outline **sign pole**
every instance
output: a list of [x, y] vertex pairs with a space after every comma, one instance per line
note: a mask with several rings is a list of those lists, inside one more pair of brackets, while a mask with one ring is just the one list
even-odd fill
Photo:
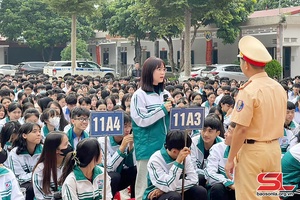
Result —
[[93, 137], [104, 137], [104, 164], [103, 162], [104, 170], [104, 176], [103, 185], [104, 183], [103, 198], [101, 199], [106, 199], [107, 193], [106, 189], [107, 181], [107, 156], [108, 136], [123, 135], [124, 129], [124, 112], [120, 111], [106, 112], [92, 111], [90, 117], [90, 136]]
[[104, 160], [104, 194], [103, 192], [104, 196], [103, 199], [106, 199], [106, 190], [107, 174], [107, 134], [105, 137], [105, 145]]
[[[185, 173], [185, 162], [186, 158], [185, 160], [184, 158], [183, 163], [182, 178], [182, 200], [184, 200], [184, 187]], [[187, 145], [187, 138], [189, 131], [190, 130], [186, 130], [184, 131], [185, 133], [185, 148]]]
[[[185, 148], [187, 145], [187, 138], [190, 130], [202, 129], [203, 127], [205, 112], [203, 107], [192, 107], [190, 108], [172, 108], [170, 112], [170, 130], [179, 130], [184, 131]], [[185, 171], [185, 159], [183, 160], [182, 181], [182, 189], [181, 194], [182, 200], [184, 200], [184, 191]]]

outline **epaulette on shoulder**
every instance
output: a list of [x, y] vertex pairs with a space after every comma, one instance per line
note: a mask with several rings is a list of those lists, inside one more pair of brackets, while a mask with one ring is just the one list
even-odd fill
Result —
[[241, 86], [240, 85], [239, 90], [241, 90], [248, 86], [252, 81], [253, 80], [249, 80]]

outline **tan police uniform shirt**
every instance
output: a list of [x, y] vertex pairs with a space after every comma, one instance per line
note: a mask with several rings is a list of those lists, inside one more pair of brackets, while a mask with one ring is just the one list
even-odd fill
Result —
[[235, 107], [232, 114], [231, 121], [243, 126], [248, 127], [246, 134], [246, 139], [252, 139], [258, 141], [268, 141], [279, 138], [283, 136], [283, 129], [286, 115], [287, 105], [287, 95], [285, 91], [281, 85], [273, 79], [269, 78], [266, 72], [264, 72], [253, 75], [245, 85], [241, 87], [237, 97]]

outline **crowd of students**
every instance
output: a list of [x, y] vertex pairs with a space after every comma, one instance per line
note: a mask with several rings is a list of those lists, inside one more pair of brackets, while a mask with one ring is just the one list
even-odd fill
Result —
[[[0, 197], [9, 199], [102, 199], [106, 189], [106, 200], [111, 199], [120, 191], [129, 187], [131, 198], [147, 200], [181, 199], [182, 181], [184, 177], [184, 199], [234, 199], [235, 182], [227, 177], [224, 169], [230, 149], [231, 139], [235, 126], [230, 120], [239, 86], [244, 83], [229, 79], [213, 80], [206, 78], [191, 78], [181, 84], [164, 80], [165, 68], [163, 61], [157, 58], [151, 57], [144, 63], [140, 78], [132, 80], [128, 77], [112, 80], [79, 76], [49, 79], [46, 75], [15, 77], [7, 75], [0, 81], [0, 164]], [[284, 185], [298, 185], [300, 181], [299, 135], [300, 109], [299, 103], [300, 77], [294, 79], [286, 79], [281, 82], [288, 95], [286, 122], [280, 142], [282, 153], [282, 168]], [[90, 110], [103, 111], [124, 110], [124, 136], [109, 136], [107, 149], [105, 149], [104, 138], [90, 138], [89, 134]], [[190, 130], [186, 137], [185, 132], [169, 130], [169, 111], [174, 107], [203, 107], [205, 111], [204, 130]], [[104, 186], [104, 155], [107, 151], [107, 182]], [[168, 96], [167, 102], [164, 95]]]

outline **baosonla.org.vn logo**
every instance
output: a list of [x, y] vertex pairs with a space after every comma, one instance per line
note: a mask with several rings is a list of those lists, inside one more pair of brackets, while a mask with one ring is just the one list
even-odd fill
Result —
[[294, 191], [296, 186], [290, 185], [283, 185], [283, 177], [281, 172], [268, 172], [264, 173], [260, 173], [257, 177], [257, 180], [260, 185], [257, 189], [257, 196], [274, 196], [287, 197], [294, 196]]

